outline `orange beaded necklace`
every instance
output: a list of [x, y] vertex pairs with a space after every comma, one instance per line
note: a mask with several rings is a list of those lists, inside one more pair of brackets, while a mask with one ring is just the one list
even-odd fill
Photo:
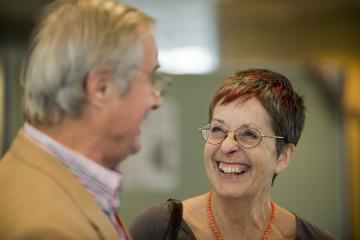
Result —
[[[217, 240], [223, 240], [223, 238], [220, 233], [216, 225], [216, 223], [212, 212], [211, 203], [211, 197], [212, 193], [210, 191], [207, 198], [207, 209], [208, 217], [210, 224], [211, 229], [213, 233]], [[276, 208], [274, 203], [271, 201], [270, 200], [271, 206], [271, 216], [269, 222], [268, 222], [262, 238], [262, 240], [268, 240], [271, 233], [272, 227], [275, 221]]]

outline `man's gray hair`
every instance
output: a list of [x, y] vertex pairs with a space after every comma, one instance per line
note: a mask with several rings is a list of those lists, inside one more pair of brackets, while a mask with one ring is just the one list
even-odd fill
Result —
[[25, 118], [29, 123], [51, 125], [57, 123], [65, 116], [78, 117], [81, 113], [86, 100], [84, 85], [86, 77], [90, 70], [98, 66], [111, 67], [117, 79], [116, 85], [121, 93], [126, 92], [129, 87], [134, 76], [143, 59], [143, 47], [140, 40], [139, 31], [139, 26], [151, 27], [154, 21], [151, 17], [132, 7], [109, 0], [63, 0], [57, 1], [48, 6], [41, 18], [32, 40], [29, 51], [24, 63], [22, 73], [22, 82], [24, 86], [24, 106]]

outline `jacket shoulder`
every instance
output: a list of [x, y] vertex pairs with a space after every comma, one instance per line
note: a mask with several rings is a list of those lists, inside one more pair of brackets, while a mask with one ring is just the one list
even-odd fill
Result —
[[[33, 239], [41, 239], [40, 235], [51, 236], [64, 234], [63, 240], [68, 238], [65, 236], [76, 236], [72, 239], [101, 239], [100, 235], [109, 236], [104, 239], [114, 239], [116, 232], [112, 225], [93, 198], [70, 171], [57, 160], [56, 158], [40, 147], [28, 140], [23, 136], [18, 136], [14, 141], [11, 147], [4, 157], [0, 162], [0, 239], [5, 239], [14, 234], [14, 239], [21, 239], [21, 236], [38, 236]], [[49, 239], [58, 239], [54, 237]]]

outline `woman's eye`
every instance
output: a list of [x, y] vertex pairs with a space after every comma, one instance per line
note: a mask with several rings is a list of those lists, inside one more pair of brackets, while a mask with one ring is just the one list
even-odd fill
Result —
[[221, 128], [216, 126], [214, 127], [213, 127], [210, 129], [212, 133], [216, 133], [223, 132], [225, 131]]
[[243, 137], [250, 138], [254, 138], [254, 139], [259, 137], [257, 133], [249, 129], [242, 131], [241, 136]]
[[216, 126], [214, 126], [210, 129], [212, 137], [217, 138], [223, 138], [227, 134], [226, 130], [223, 129], [223, 128]]

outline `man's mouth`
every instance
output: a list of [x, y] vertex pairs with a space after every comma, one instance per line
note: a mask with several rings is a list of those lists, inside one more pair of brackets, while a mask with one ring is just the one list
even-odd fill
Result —
[[251, 168], [249, 165], [237, 163], [228, 163], [222, 162], [218, 161], [220, 162], [216, 162], [219, 169], [221, 173], [223, 173], [227, 175], [240, 175], [245, 173], [249, 171]]

